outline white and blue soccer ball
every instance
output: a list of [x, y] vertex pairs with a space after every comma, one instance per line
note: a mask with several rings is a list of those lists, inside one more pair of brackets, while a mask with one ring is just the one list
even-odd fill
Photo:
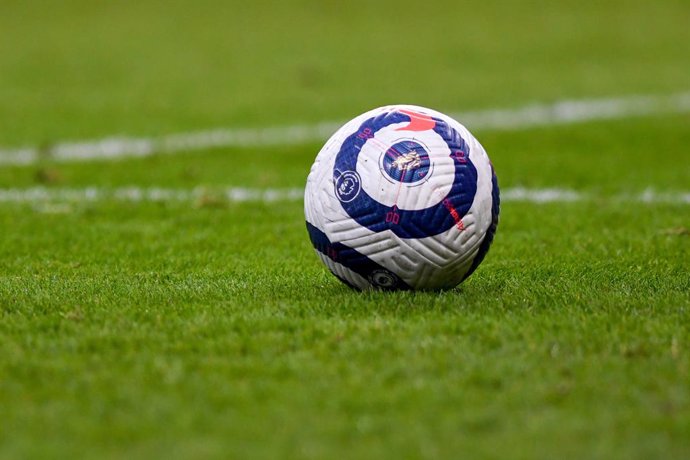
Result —
[[329, 139], [318, 155], [308, 177], [305, 195], [305, 214], [308, 233], [318, 255], [335, 276], [347, 285], [359, 289], [441, 289], [455, 287], [474, 271], [488, 252], [498, 224], [499, 206], [499, 189], [492, 165], [483, 147], [462, 124], [443, 114], [423, 107], [407, 105], [393, 105], [374, 109], [348, 122]]

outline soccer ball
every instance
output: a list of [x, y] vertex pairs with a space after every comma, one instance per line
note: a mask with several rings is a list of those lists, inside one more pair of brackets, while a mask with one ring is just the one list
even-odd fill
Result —
[[308, 177], [305, 194], [305, 213], [307, 230], [318, 255], [334, 275], [344, 283], [356, 289], [439, 289], [455, 287], [472, 273], [487, 254], [497, 228], [499, 211], [499, 189], [492, 165], [484, 149], [464, 126], [444, 114], [422, 107], [407, 105], [393, 105], [375, 109], [359, 116], [347, 123], [330, 138], [318, 154]]

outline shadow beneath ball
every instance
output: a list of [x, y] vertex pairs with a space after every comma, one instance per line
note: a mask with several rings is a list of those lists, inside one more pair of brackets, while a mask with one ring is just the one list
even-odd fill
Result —
[[372, 315], [395, 316], [399, 317], [422, 312], [453, 313], [468, 307], [462, 300], [464, 294], [465, 286], [461, 285], [451, 288], [432, 290], [409, 290], [373, 289], [361, 290], [348, 284], [338, 282], [335, 278], [324, 282], [314, 283], [313, 289], [319, 291], [319, 296], [322, 300], [319, 310], [325, 313], [336, 315], [371, 317]]

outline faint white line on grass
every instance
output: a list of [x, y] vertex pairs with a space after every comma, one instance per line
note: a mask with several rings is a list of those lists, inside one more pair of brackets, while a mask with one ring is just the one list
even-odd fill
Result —
[[[690, 192], [671, 193], [667, 192], [657, 192], [652, 189], [648, 189], [638, 195], [632, 197], [634, 200], [646, 203], [675, 203], [690, 204]], [[620, 197], [624, 200], [630, 197]]]
[[[171, 134], [155, 137], [136, 137], [116, 136], [90, 141], [61, 142], [45, 147], [29, 147], [14, 149], [0, 148], [0, 165], [27, 165], [36, 163], [44, 159], [60, 162], [91, 160], [112, 160], [130, 157], [144, 157], [156, 154], [171, 154], [225, 147], [254, 147], [296, 145], [323, 141], [341, 126], [342, 121], [327, 122], [278, 127], [253, 128], [223, 128], [203, 131]], [[668, 95], [653, 95], [598, 99], [565, 100], [549, 104], [533, 104], [516, 108], [494, 109], [456, 113], [451, 115], [471, 129], [486, 130], [513, 130], [533, 127], [575, 123], [596, 120], [690, 112], [690, 91]]]
[[[12, 188], [0, 189], [0, 203], [25, 203], [30, 204], [53, 203], [92, 203], [108, 201], [125, 202], [169, 202], [192, 203], [201, 205], [226, 203], [259, 202], [269, 203], [291, 201], [302, 201], [305, 190], [299, 188], [269, 188], [265, 189], [236, 187], [209, 189], [204, 188], [182, 189], [151, 187], [131, 187], [109, 188], [90, 187], [82, 188], [52, 188], [40, 186], [28, 188]], [[690, 192], [658, 192], [650, 188], [638, 194], [623, 194], [604, 196], [560, 188], [550, 188], [534, 189], [518, 187], [504, 189], [501, 193], [501, 202], [553, 203], [604, 201], [649, 203], [690, 204]]]
[[552, 188], [540, 189], [530, 189], [519, 187], [503, 190], [500, 197], [502, 202], [511, 201], [523, 201], [537, 203], [560, 202], [566, 202], [579, 201], [583, 199], [583, 195], [572, 190]]
[[690, 91], [663, 96], [659, 95], [634, 96], [615, 98], [572, 100], [566, 100], [550, 104], [535, 104], [513, 109], [503, 109], [487, 110], [454, 115], [461, 121], [466, 119], [468, 128], [495, 130], [512, 130], [533, 127], [569, 124], [597, 120], [618, 119], [643, 116], [690, 112]]
[[100, 188], [96, 187], [76, 188], [51, 188], [39, 186], [28, 188], [14, 188], [0, 189], [0, 203], [38, 203], [49, 202], [86, 203], [104, 201], [144, 202], [262, 202], [298, 201], [303, 199], [304, 190], [300, 188], [266, 189], [260, 189], [237, 187], [231, 187], [220, 189], [207, 189], [203, 188], [185, 189], [178, 189], [154, 187], [145, 188], [132, 186], [116, 188]]

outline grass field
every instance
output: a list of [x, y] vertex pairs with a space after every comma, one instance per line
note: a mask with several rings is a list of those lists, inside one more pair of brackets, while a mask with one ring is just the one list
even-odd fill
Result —
[[[690, 442], [690, 114], [678, 113], [509, 130], [473, 129], [493, 160], [502, 190], [571, 190], [584, 198], [540, 203], [522, 199], [505, 200], [494, 246], [476, 273], [457, 289], [439, 293], [357, 293], [340, 284], [317, 260], [307, 236], [300, 199], [229, 201], [221, 192], [227, 187], [301, 189], [321, 141], [283, 147], [222, 147], [176, 154], [100, 161], [57, 162], [47, 156], [29, 165], [0, 165], [0, 192], [40, 189], [56, 195], [0, 201], [0, 458], [52, 457], [129, 458], [689, 458]], [[673, 94], [690, 90], [690, 6], [686, 1], [440, 2], [432, 7], [413, 2], [169, 2], [49, 2], [6, 0], [0, 6], [0, 150], [116, 135], [148, 136], [221, 127], [256, 128], [347, 119], [375, 106], [395, 102], [413, 103], [453, 112], [585, 98]], [[60, 190], [116, 190], [129, 187], [202, 192], [187, 200], [62, 199]], [[675, 200], [639, 199], [644, 192]]]

